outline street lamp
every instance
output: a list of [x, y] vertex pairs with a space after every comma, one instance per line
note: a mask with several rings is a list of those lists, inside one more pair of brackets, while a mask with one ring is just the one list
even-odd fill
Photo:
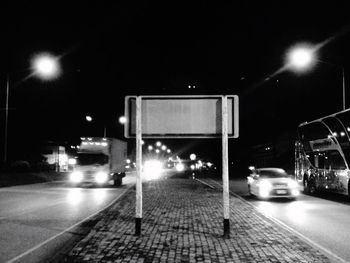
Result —
[[286, 68], [298, 73], [306, 72], [312, 68], [316, 62], [320, 62], [328, 64], [341, 70], [342, 78], [342, 102], [343, 110], [347, 109], [346, 108], [346, 104], [345, 83], [345, 72], [344, 67], [327, 62], [318, 60], [316, 57], [317, 48], [307, 44], [300, 44], [291, 48], [288, 52], [286, 58]]
[[35, 76], [42, 80], [47, 81], [53, 80], [59, 77], [61, 73], [61, 68], [59, 63], [58, 62], [59, 58], [47, 52], [44, 52], [34, 55], [31, 61], [32, 67], [33, 76]]
[[[59, 62], [59, 58], [47, 52], [42, 52], [44, 53], [39, 53], [33, 56], [31, 60], [31, 68], [32, 72], [26, 79], [33, 76], [43, 81], [49, 81], [57, 78], [61, 75], [61, 70]], [[8, 125], [9, 101], [10, 86], [9, 82], [9, 78], [7, 75], [6, 87], [6, 91], [5, 122], [4, 145], [4, 158], [3, 160], [5, 165], [7, 162], [7, 157]]]
[[289, 50], [288, 54], [287, 55], [287, 67], [288, 67], [292, 70], [298, 72], [304, 72], [312, 68], [312, 67], [315, 62], [315, 53], [314, 49], [310, 46], [303, 44], [305, 45], [300, 45], [296, 46]]
[[126, 117], [125, 116], [121, 116], [120, 118], [119, 116], [119, 123], [124, 125], [127, 121]]

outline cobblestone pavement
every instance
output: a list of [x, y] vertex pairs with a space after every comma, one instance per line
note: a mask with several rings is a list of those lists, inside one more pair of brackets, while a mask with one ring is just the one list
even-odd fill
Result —
[[142, 236], [135, 236], [135, 190], [131, 190], [121, 199], [110, 208], [104, 212], [103, 216], [86, 237], [81, 240], [66, 256], [65, 261], [73, 262], [233, 262], [331, 262], [325, 256], [298, 238], [266, 218], [245, 202], [233, 196], [230, 197], [231, 212], [230, 217], [231, 227], [230, 238], [223, 238], [223, 223], [222, 192], [205, 186], [196, 181], [189, 179], [167, 179], [158, 181], [153, 181], [143, 184], [143, 205]]

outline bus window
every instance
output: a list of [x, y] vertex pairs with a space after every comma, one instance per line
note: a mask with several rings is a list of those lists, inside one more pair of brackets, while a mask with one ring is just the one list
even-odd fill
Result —
[[325, 153], [324, 157], [325, 165], [324, 163], [325, 169], [342, 170], [346, 169], [346, 165], [343, 158], [338, 151], [334, 150], [326, 152]]
[[347, 132], [350, 134], [350, 111], [345, 111], [347, 112], [343, 112], [336, 114], [336, 116], [335, 117], [339, 119], [343, 124]]
[[341, 145], [345, 143], [348, 143], [348, 139], [346, 135], [346, 132], [343, 127], [339, 120], [333, 117], [329, 117], [322, 120], [331, 130], [332, 131], [332, 135], [337, 138], [338, 141]]
[[304, 141], [313, 141], [315, 140], [327, 138], [327, 137], [332, 134], [330, 132], [325, 125], [320, 122], [312, 122], [314, 123], [307, 124], [299, 128], [299, 135], [301, 140]]
[[350, 135], [350, 111], [345, 111], [347, 112], [343, 112], [336, 115], [334, 119], [338, 120], [339, 123], [339, 121], [342, 123], [343, 133], [339, 134], [340, 136], [336, 138], [338, 139], [346, 159], [349, 164], [350, 162], [350, 142], [347, 136], [348, 135]]

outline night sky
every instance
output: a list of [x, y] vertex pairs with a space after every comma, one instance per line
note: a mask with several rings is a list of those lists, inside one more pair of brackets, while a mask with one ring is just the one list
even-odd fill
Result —
[[[14, 154], [24, 144], [35, 144], [44, 140], [73, 142], [81, 136], [103, 136], [103, 126], [107, 126], [107, 136], [123, 138], [123, 128], [118, 122], [118, 117], [124, 114], [124, 95], [209, 94], [236, 94], [240, 96], [240, 138], [229, 144], [239, 150], [254, 144], [265, 143], [288, 134], [293, 136], [299, 123], [342, 110], [342, 78], [340, 69], [328, 62], [345, 68], [347, 88], [350, 84], [350, 34], [347, 29], [350, 24], [350, 15], [345, 1], [306, 2], [288, 1], [271, 2], [267, 1], [215, 1], [167, 1], [149, 3], [145, 1], [70, 1], [48, 1], [34, 4], [26, 2], [12, 1], [2, 6], [1, 14], [0, 109], [5, 107], [6, 74], [10, 79], [9, 146]], [[318, 63], [309, 73], [300, 75], [290, 72], [282, 72], [266, 80], [271, 75], [283, 67], [285, 54], [289, 47], [298, 42], [321, 43], [332, 39], [318, 50], [318, 59], [328, 63]], [[60, 57], [62, 75], [54, 81], [43, 82], [34, 78], [25, 79], [30, 73], [30, 58], [39, 51], [48, 51]], [[208, 141], [201, 149], [206, 154], [220, 149], [220, 140]], [[193, 141], [186, 140], [181, 142], [167, 141], [172, 147], [193, 145]], [[4, 110], [0, 114], [0, 127], [4, 127]], [[85, 121], [85, 115], [91, 115], [95, 120], [90, 123]], [[0, 141], [3, 146], [4, 129], [0, 129]], [[347, 105], [350, 105], [350, 92], [347, 92]], [[188, 85], [195, 85], [196, 89], [188, 89]]]

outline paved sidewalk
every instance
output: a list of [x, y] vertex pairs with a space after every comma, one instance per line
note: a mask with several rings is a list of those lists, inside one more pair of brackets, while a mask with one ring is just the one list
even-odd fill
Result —
[[78, 243], [66, 257], [66, 261], [74, 262], [221, 262], [331, 262], [325, 256], [295, 236], [281, 228], [263, 216], [252, 207], [236, 197], [230, 196], [231, 218], [231, 239], [223, 239], [222, 192], [216, 189], [212, 189], [196, 181], [188, 179], [167, 179], [145, 183], [143, 187], [143, 206], [142, 237], [134, 236], [135, 228], [135, 191], [131, 190], [121, 199], [105, 212], [103, 216], [87, 236]]

